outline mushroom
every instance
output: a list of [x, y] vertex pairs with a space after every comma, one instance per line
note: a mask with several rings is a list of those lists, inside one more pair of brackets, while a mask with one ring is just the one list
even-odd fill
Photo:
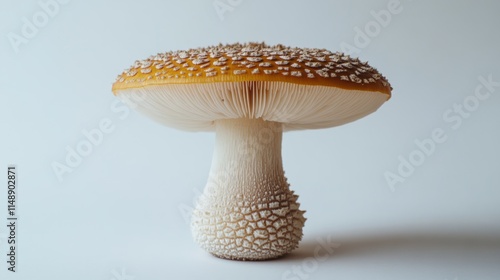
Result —
[[144, 114], [167, 126], [188, 131], [216, 131], [215, 149], [207, 184], [193, 212], [191, 226], [193, 237], [201, 247], [217, 257], [236, 260], [262, 260], [280, 257], [297, 248], [302, 236], [302, 229], [305, 222], [304, 211], [299, 210], [298, 196], [290, 189], [282, 165], [281, 149], [282, 135], [285, 131], [334, 127], [359, 119], [375, 111], [390, 98], [392, 89], [385, 77], [366, 63], [342, 53], [334, 53], [324, 49], [286, 47], [282, 45], [269, 46], [263, 43], [238, 43], [162, 53], [137, 61], [128, 69], [119, 75], [112, 88], [114, 94]]

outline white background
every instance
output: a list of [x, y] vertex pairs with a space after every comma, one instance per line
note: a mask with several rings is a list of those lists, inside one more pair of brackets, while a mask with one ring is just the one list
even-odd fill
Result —
[[[382, 26], [373, 16], [386, 8], [391, 1], [291, 1], [239, 0], [201, 1], [61, 1], [48, 15], [37, 1], [0, 0], [0, 182], [0, 279], [91, 279], [95, 280], [206, 279], [500, 279], [500, 86], [493, 87], [488, 97], [478, 101], [474, 94], [480, 76], [500, 83], [499, 1], [401, 1], [396, 12]], [[212, 133], [187, 133], [164, 127], [124, 107], [110, 92], [116, 75], [137, 60], [162, 51], [237, 42], [264, 41], [269, 44], [324, 48], [336, 51], [349, 44], [353, 55], [368, 61], [386, 76], [393, 86], [393, 97], [374, 114], [351, 124], [326, 130], [291, 132], [284, 135], [283, 158], [288, 178], [308, 218], [300, 248], [285, 258], [264, 262], [240, 262], [217, 259], [201, 250], [192, 240], [186, 216], [207, 178], [214, 141]], [[18, 166], [18, 273], [7, 272], [6, 169], [10, 163]], [[53, 168], [55, 162], [65, 165], [68, 152], [87, 140], [81, 131], [97, 129], [103, 120], [111, 123], [112, 129], [80, 162], [58, 177]], [[415, 142], [429, 138], [436, 129], [443, 131], [446, 140], [419, 162], [412, 174], [405, 174], [391, 187], [384, 176], [390, 172], [398, 176], [401, 160], [420, 153]], [[322, 243], [317, 240], [329, 240], [340, 245], [325, 259], [314, 258], [314, 251]], [[453, 108], [465, 102], [469, 109], [462, 116]], [[37, 21], [38, 27], [23, 35], [28, 22]], [[367, 40], [361, 43], [359, 31], [369, 27]]]

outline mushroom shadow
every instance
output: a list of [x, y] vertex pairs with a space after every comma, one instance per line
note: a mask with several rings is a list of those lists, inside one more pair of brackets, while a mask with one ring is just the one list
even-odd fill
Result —
[[438, 251], [446, 253], [456, 254], [462, 252], [474, 253], [487, 251], [500, 258], [500, 234], [492, 235], [479, 235], [464, 233], [442, 233], [428, 232], [419, 234], [411, 233], [393, 233], [349, 236], [332, 234], [319, 235], [302, 240], [297, 249], [291, 253], [283, 257], [275, 260], [279, 262], [291, 262], [302, 261], [308, 258], [317, 258], [320, 251], [322, 256], [328, 256], [327, 260], [368, 256], [372, 256], [379, 253], [398, 252], [406, 251], [410, 250], [422, 252]]

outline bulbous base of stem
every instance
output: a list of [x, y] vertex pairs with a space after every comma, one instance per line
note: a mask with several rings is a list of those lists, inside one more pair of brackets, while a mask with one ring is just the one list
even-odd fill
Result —
[[296, 202], [298, 197], [292, 191], [288, 190], [284, 192], [277, 192], [266, 197], [256, 198], [248, 198], [241, 196], [231, 197], [231, 205], [219, 206], [215, 204], [220, 199], [212, 199], [208, 196], [203, 195], [200, 199], [199, 204], [193, 212], [192, 231], [195, 240], [203, 249], [220, 258], [235, 260], [266, 260], [280, 257], [290, 252], [297, 247], [302, 237], [302, 229], [305, 222], [303, 215], [304, 211], [299, 211], [299, 203]]

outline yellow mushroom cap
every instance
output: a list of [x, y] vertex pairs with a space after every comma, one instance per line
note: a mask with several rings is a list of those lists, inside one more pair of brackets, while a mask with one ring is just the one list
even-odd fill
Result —
[[112, 88], [114, 94], [134, 105], [138, 105], [138, 110], [167, 125], [186, 130], [213, 130], [213, 122], [218, 119], [233, 118], [262, 118], [266, 120], [283, 122], [285, 130], [331, 127], [355, 120], [374, 111], [390, 98], [392, 89], [387, 79], [367, 63], [338, 52], [334, 53], [325, 49], [293, 48], [280, 45], [270, 46], [263, 43], [252, 43], [242, 44], [238, 43], [162, 53], [137, 61], [128, 69], [119, 75]]

